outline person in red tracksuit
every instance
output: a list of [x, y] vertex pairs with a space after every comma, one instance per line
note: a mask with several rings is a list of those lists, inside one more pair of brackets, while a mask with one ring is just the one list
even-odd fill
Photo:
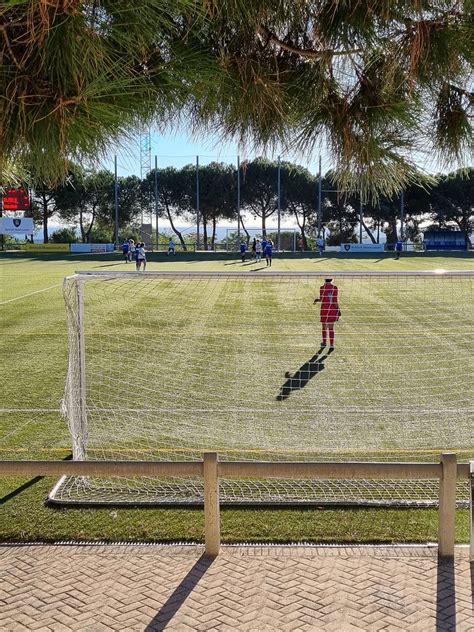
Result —
[[332, 279], [327, 278], [324, 283], [320, 288], [319, 293], [319, 297], [315, 298], [314, 303], [321, 302], [320, 315], [320, 319], [322, 327], [322, 338], [321, 347], [325, 347], [327, 343], [327, 335], [329, 332], [329, 351], [334, 351], [334, 323], [338, 321], [341, 314], [338, 302], [338, 287], [332, 283]]

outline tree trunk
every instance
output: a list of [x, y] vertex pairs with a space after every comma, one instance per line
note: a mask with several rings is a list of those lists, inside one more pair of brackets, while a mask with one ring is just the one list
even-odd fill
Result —
[[242, 215], [240, 218], [240, 220], [242, 228], [246, 235], [247, 240], [246, 238], [247, 244], [248, 244], [250, 240], [250, 235], [244, 224]]
[[208, 242], [207, 223], [207, 219], [206, 214], [202, 213], [201, 214], [202, 218], [203, 232], [203, 240], [204, 250], [208, 252]]
[[90, 237], [95, 220], [96, 212], [96, 206], [97, 205], [93, 204], [92, 211], [92, 215], [91, 220], [87, 228], [85, 233], [86, 243], [90, 243]]
[[371, 231], [366, 224], [362, 218], [362, 222], [361, 222], [364, 229], [371, 240], [373, 244], [377, 243]]
[[468, 232], [468, 216], [467, 214], [463, 209], [462, 214], [463, 212], [461, 221], [455, 218], [454, 219], [455, 223], [457, 224], [460, 230], [464, 232], [464, 236], [466, 247], [469, 251], [469, 249], [471, 245], [471, 241]]
[[82, 208], [79, 213], [79, 226], [81, 234], [81, 239], [82, 243], [86, 243], [86, 234], [83, 222], [83, 213]]
[[212, 229], [211, 246], [213, 250], [215, 249], [216, 233], [216, 228], [217, 220], [216, 215], [213, 215], [212, 220]]
[[397, 240], [397, 234], [396, 217], [391, 217], [389, 221], [387, 222], [388, 226], [386, 230], [385, 229], [385, 233], [387, 237], [387, 243], [391, 243], [394, 244]]
[[172, 219], [169, 207], [168, 201], [165, 190], [162, 190], [163, 198], [165, 206], [166, 213], [171, 227], [173, 231], [177, 236], [181, 244], [183, 251], [187, 251], [187, 248], [183, 238], [181, 232], [177, 230]]
[[307, 242], [304, 223], [301, 229], [301, 237], [302, 247], [303, 251], [308, 251]]
[[265, 238], [266, 238], [266, 215], [264, 211], [262, 213], [262, 237]]
[[300, 222], [298, 213], [297, 212], [295, 208], [292, 208], [292, 211], [295, 217], [301, 236], [301, 244], [302, 250], [307, 250], [307, 241], [305, 231], [306, 218], [304, 214], [303, 215], [303, 219], [302, 223]]

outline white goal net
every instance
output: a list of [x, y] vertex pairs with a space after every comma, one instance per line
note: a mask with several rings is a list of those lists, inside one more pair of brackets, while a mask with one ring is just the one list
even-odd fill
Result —
[[[473, 352], [474, 330], [474, 272], [341, 273], [263, 273], [78, 273], [63, 282], [69, 329], [69, 364], [64, 403], [75, 459], [108, 460], [200, 460], [204, 451], [217, 451], [221, 460], [323, 461], [334, 460], [438, 460], [441, 451], [454, 450], [464, 459], [474, 458]], [[428, 505], [437, 503], [437, 481], [413, 481], [232, 479], [220, 481], [222, 503], [350, 503], [396, 505]], [[178, 478], [62, 477], [49, 499], [61, 503], [203, 503], [203, 480]], [[334, 351], [321, 347], [320, 304], [313, 304], [326, 277], [337, 287], [341, 317], [334, 325]], [[467, 489], [459, 488], [459, 501], [467, 500]]]

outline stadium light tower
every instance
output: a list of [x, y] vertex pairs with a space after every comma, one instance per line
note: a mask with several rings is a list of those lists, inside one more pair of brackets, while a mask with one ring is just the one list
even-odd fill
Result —
[[[147, 175], [147, 174], [151, 172], [151, 133], [149, 128], [145, 129], [145, 128], [140, 131], [140, 177], [143, 182]], [[143, 212], [142, 208], [141, 222], [142, 226], [144, 222]]]

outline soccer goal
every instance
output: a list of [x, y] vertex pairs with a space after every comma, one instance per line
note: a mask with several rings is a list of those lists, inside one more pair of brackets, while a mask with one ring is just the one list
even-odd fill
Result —
[[[190, 273], [80, 272], [63, 281], [69, 331], [69, 360], [63, 408], [70, 429], [74, 460], [201, 460], [203, 451], [217, 451], [221, 460], [310, 461], [438, 460], [441, 451], [453, 450], [466, 460], [474, 457], [473, 353], [474, 331], [474, 272], [440, 272], [372, 273], [368, 272], [264, 273]], [[425, 506], [437, 503], [438, 481], [283, 480], [283, 479], [222, 480], [220, 490], [222, 503], [414, 505]], [[51, 492], [50, 501], [62, 503], [202, 504], [203, 481], [186, 478], [118, 478], [63, 477]], [[321, 305], [312, 303], [326, 277], [337, 287], [341, 317], [334, 324], [334, 352], [321, 345]], [[468, 502], [468, 489], [459, 488], [459, 502]]]
[[[295, 252], [301, 250], [299, 231], [295, 228], [283, 228], [279, 229], [270, 227], [265, 230], [266, 239], [272, 239], [274, 246], [278, 251], [278, 243], [282, 251]], [[241, 239], [248, 244], [249, 250], [249, 254], [253, 254], [251, 249], [253, 241], [259, 239], [261, 242], [263, 238], [263, 232], [261, 228], [250, 228], [240, 231], [240, 236], [235, 229], [227, 229], [226, 230], [226, 236], [224, 240], [226, 251], [231, 252], [238, 252]], [[280, 240], [277, 238], [280, 233]]]

